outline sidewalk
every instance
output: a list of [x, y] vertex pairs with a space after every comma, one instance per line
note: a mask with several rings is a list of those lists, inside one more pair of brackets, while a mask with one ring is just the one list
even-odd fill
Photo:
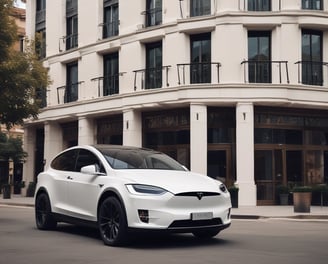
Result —
[[[249, 219], [272, 218], [285, 218], [296, 219], [319, 220], [324, 220], [328, 221], [328, 207], [326, 206], [323, 207], [319, 206], [311, 206], [311, 213], [294, 213], [293, 206], [241, 206], [238, 208], [232, 208], [232, 219]], [[33, 207], [34, 205], [34, 198], [30, 197], [23, 197], [20, 195], [11, 195], [11, 199], [4, 199], [1, 195], [0, 200], [0, 205], [22, 206]]]

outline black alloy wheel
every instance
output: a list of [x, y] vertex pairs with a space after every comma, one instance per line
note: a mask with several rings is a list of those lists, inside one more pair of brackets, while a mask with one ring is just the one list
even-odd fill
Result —
[[42, 193], [37, 196], [35, 204], [35, 215], [36, 225], [38, 229], [45, 230], [50, 230], [56, 228], [57, 224], [57, 222], [53, 216], [51, 212], [51, 206], [49, 198], [47, 194], [46, 193]]
[[125, 214], [121, 204], [115, 197], [109, 197], [104, 200], [100, 206], [98, 216], [98, 224], [101, 237], [105, 245], [114, 246], [119, 246], [123, 245], [126, 241], [127, 235], [127, 223]]

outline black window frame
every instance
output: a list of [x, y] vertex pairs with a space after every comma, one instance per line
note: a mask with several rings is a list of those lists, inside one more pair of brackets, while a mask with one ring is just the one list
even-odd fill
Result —
[[[78, 99], [78, 95], [79, 93], [78, 88], [79, 90], [78, 75], [78, 64], [77, 62], [73, 62], [66, 65], [66, 86], [64, 98], [64, 102], [67, 103], [75, 101], [79, 100]], [[76, 77], [72, 72], [75, 67], [76, 69]]]
[[119, 35], [119, 5], [118, 0], [104, 0], [103, 21], [103, 39]]
[[[190, 36], [190, 81], [191, 84], [200, 83], [211, 83], [211, 68], [212, 56], [211, 32], [203, 33]], [[199, 49], [195, 48], [199, 45]]]
[[162, 74], [163, 64], [163, 52], [162, 41], [152, 43], [148, 43], [145, 45], [146, 49], [146, 61], [145, 82], [145, 88], [148, 89], [157, 88], [161, 88], [163, 85], [163, 78]]
[[52, 169], [63, 171], [75, 171], [76, 161], [78, 154], [78, 149], [74, 149], [63, 152], [59, 155], [52, 161], [50, 165]]
[[[321, 0], [302, 0], [302, 9], [305, 10], [323, 10], [323, 1]], [[319, 2], [319, 7], [317, 7], [317, 5]], [[308, 2], [308, 7], [307, 5]]]
[[[248, 31], [248, 78], [250, 83], [272, 83], [272, 67], [271, 62], [272, 50], [271, 52], [272, 46], [271, 39], [272, 31]], [[256, 38], [256, 42], [257, 42], [256, 46], [257, 52], [255, 57], [250, 57], [251, 42], [250, 44], [251, 38]], [[259, 52], [264, 49], [262, 43], [267, 37], [268, 48], [267, 46], [268, 54], [263, 54]]]
[[103, 58], [103, 62], [104, 66], [103, 68], [104, 72], [103, 77], [103, 96], [111, 95], [120, 93], [119, 92], [119, 54], [120, 53], [116, 52], [114, 53], [106, 54]]
[[210, 15], [211, 13], [211, 0], [190, 0], [190, 16], [192, 17], [199, 16]]
[[271, 11], [272, 9], [272, 5], [271, 0], [248, 0], [247, 3], [248, 11]]
[[[322, 63], [323, 55], [323, 31], [311, 30], [303, 29], [302, 32], [302, 84], [314, 85], [323, 86], [323, 67]], [[314, 49], [313, 46], [313, 42], [312, 40], [314, 36], [320, 37], [320, 54], [313, 54]], [[305, 50], [306, 44], [304, 43], [304, 39], [306, 35], [310, 35], [309, 56], [305, 56]]]
[[146, 0], [145, 22], [145, 26], [147, 27], [154, 26], [162, 24], [162, 4], [163, 6], [162, 0]]

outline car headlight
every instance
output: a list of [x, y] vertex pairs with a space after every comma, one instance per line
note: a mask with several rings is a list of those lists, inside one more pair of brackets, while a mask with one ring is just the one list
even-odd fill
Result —
[[131, 194], [140, 195], [162, 195], [168, 192], [168, 191], [162, 188], [154, 186], [149, 185], [137, 184], [127, 184], [126, 186], [128, 190]]
[[227, 193], [228, 191], [226, 187], [222, 182], [219, 187], [222, 192]]

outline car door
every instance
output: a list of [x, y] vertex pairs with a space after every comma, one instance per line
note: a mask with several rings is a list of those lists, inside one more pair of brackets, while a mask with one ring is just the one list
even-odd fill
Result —
[[50, 197], [53, 207], [53, 211], [57, 213], [66, 214], [69, 209], [68, 198], [68, 185], [67, 185], [70, 180], [75, 169], [76, 160], [78, 151], [77, 149], [73, 149], [65, 152], [56, 157], [51, 163], [51, 167], [53, 170], [52, 175], [53, 173], [51, 189], [49, 192]]
[[102, 175], [103, 176], [81, 173], [81, 168], [85, 166], [98, 164], [97, 165], [101, 172], [105, 172], [104, 167], [95, 154], [88, 150], [84, 149], [80, 149], [78, 154], [75, 171], [72, 175], [71, 179], [68, 183], [68, 199], [71, 209], [71, 216], [86, 220], [92, 221], [96, 221], [97, 207], [97, 203], [101, 190], [104, 185], [103, 183], [106, 176]]

